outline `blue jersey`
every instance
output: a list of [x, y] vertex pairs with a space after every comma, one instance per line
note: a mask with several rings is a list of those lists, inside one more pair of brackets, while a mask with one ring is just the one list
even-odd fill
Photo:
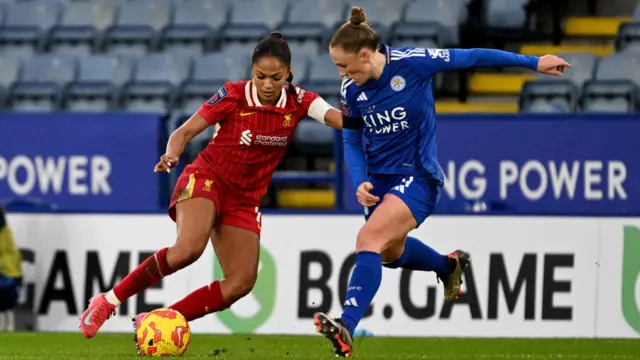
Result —
[[[379, 79], [373, 79], [358, 87], [352, 80], [345, 78], [341, 88], [341, 96], [343, 116], [351, 120], [360, 119], [361, 127], [356, 134], [345, 126], [345, 158], [356, 187], [371, 174], [415, 175], [432, 179], [440, 183], [444, 180], [443, 172], [437, 160], [436, 133], [436, 120], [432, 81], [435, 74], [445, 71], [476, 66], [520, 66], [537, 69], [538, 58], [520, 55], [497, 50], [477, 49], [431, 49], [407, 47], [397, 48], [381, 45], [378, 51], [386, 55], [386, 63]], [[365, 166], [359, 166], [359, 162], [364, 162], [363, 156], [355, 154], [353, 144], [360, 141], [364, 137]]]

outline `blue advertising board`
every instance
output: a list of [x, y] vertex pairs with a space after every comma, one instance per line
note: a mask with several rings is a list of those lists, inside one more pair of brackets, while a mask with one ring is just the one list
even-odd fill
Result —
[[[586, 215], [621, 216], [640, 215], [640, 116], [604, 115], [581, 115], [559, 116], [555, 115], [479, 116], [448, 116], [439, 116], [437, 127], [438, 157], [446, 178], [442, 196], [437, 212], [443, 214], [461, 214], [478, 213], [528, 215]], [[347, 181], [347, 208], [362, 209], [354, 200], [351, 182]]]
[[167, 194], [161, 190], [168, 177], [156, 174], [153, 170], [166, 140], [162, 115], [123, 113], [88, 114], [57, 113], [45, 114], [21, 113], [0, 113], [0, 201], [7, 203], [20, 199], [34, 199], [61, 211], [132, 212], [157, 211]]

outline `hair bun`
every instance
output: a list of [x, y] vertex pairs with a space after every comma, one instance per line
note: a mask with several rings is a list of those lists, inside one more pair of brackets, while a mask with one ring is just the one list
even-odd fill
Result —
[[274, 31], [269, 34], [269, 38], [278, 39], [282, 39], [284, 38], [283, 34], [278, 31]]
[[351, 10], [351, 14], [349, 19], [349, 23], [353, 25], [357, 26], [365, 22], [366, 20], [366, 15], [363, 9], [359, 7], [352, 7]]

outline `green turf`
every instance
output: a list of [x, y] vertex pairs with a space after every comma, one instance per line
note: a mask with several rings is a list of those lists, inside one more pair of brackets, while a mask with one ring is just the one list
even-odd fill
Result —
[[[381, 338], [371, 337], [356, 339], [353, 359], [382, 359], [386, 360], [401, 359], [534, 359], [538, 360], [555, 359], [574, 359], [578, 360], [599, 359], [605, 360], [640, 359], [640, 340], [594, 340], [552, 339], [548, 340], [528, 339], [448, 339], [426, 338]], [[80, 334], [56, 333], [0, 333], [0, 359], [26, 360], [31, 359], [55, 360], [106, 359], [136, 359], [132, 337], [120, 334], [99, 334], [96, 338], [89, 340], [83, 338]], [[184, 358], [203, 358], [220, 360], [243, 359], [328, 359], [333, 358], [329, 342], [319, 337], [253, 336], [227, 336], [195, 335], [192, 340], [190, 347]]]

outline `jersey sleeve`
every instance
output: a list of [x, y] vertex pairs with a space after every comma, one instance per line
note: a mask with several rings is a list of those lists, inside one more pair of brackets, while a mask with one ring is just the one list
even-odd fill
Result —
[[420, 55], [411, 57], [413, 63], [418, 65], [423, 73], [430, 75], [441, 72], [479, 67], [524, 67], [536, 71], [539, 58], [535, 56], [528, 56], [499, 50], [489, 49], [436, 49], [428, 48], [424, 49], [418, 48], [413, 52]]
[[341, 89], [341, 109], [343, 120], [343, 128], [346, 129], [356, 130], [361, 129], [363, 124], [363, 120], [359, 110], [355, 104], [350, 99], [348, 88], [353, 82], [353, 81], [346, 78], [343, 81]]
[[201, 105], [197, 112], [201, 116], [211, 125], [213, 125], [225, 119], [234, 111], [237, 106], [239, 97], [238, 92], [233, 83], [227, 83], [217, 91], [211, 98]]

